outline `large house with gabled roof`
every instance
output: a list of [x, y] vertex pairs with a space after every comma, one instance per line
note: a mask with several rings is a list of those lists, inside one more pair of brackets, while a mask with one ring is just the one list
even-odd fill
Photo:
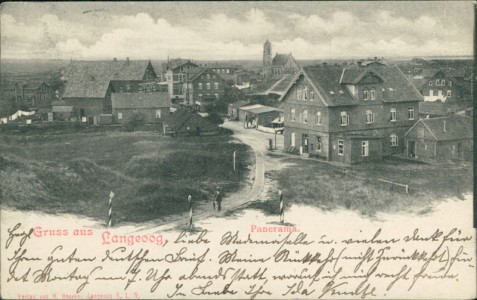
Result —
[[419, 102], [423, 98], [407, 79], [398, 67], [382, 63], [348, 66], [324, 65], [304, 67], [297, 73], [280, 99], [283, 103], [285, 120], [284, 139], [285, 151], [306, 154], [331, 161], [336, 161], [350, 164], [369, 161], [381, 160], [383, 156], [404, 152], [404, 135], [418, 118]]
[[112, 112], [111, 93], [136, 92], [151, 92], [155, 90], [157, 77], [150, 61], [132, 61], [128, 59], [125, 61], [119, 61], [115, 59], [111, 61], [72, 61], [67, 68], [63, 75], [65, 86], [62, 98], [66, 105], [73, 106], [78, 114], [78, 118], [93, 116]]
[[185, 102], [190, 105], [193, 106], [200, 111], [205, 111], [223, 98], [225, 90], [226, 81], [211, 68], [201, 68], [201, 70], [197, 73], [185, 78], [184, 87]]

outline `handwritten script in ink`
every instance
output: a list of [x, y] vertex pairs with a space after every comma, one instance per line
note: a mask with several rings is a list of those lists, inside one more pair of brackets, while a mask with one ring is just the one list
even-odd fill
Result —
[[333, 298], [353, 298], [370, 299], [394, 296], [409, 297], [426, 286], [457, 288], [468, 273], [475, 272], [475, 261], [468, 247], [475, 242], [472, 236], [457, 228], [425, 230], [418, 228], [404, 231], [399, 235], [379, 229], [371, 231], [360, 231], [344, 238], [303, 232], [281, 232], [277, 230], [266, 234], [247, 231], [210, 232], [206, 231], [156, 234], [142, 234], [126, 235], [98, 229], [85, 231], [63, 230], [47, 230], [35, 228], [26, 228], [20, 222], [2, 232], [2, 284], [7, 291], [16, 291], [11, 296], [24, 299], [147, 298], [244, 298], [249, 299], [292, 298], [310, 299]]

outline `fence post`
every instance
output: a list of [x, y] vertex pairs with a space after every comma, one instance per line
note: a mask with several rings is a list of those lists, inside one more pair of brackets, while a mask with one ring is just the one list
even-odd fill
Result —
[[192, 230], [192, 213], [193, 215], [192, 208], [192, 199], [191, 195], [188, 195], [188, 200], [190, 212], [189, 217], [189, 230]]

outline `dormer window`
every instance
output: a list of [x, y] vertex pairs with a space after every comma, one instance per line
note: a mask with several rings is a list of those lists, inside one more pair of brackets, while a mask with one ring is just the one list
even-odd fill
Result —
[[441, 85], [444, 86], [445, 84], [445, 79], [442, 79], [441, 81]]
[[436, 86], [438, 86], [440, 82], [440, 80], [438, 79], [436, 79]]
[[371, 100], [376, 100], [376, 91], [373, 87], [373, 90], [372, 88], [370, 92]]
[[432, 81], [429, 81], [429, 86], [432, 86]]
[[365, 100], [369, 100], [369, 92], [366, 88], [363, 92], [363, 99]]

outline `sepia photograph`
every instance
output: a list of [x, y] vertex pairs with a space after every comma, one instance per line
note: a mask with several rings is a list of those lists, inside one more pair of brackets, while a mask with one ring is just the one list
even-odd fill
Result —
[[474, 220], [474, 104], [475, 72], [474, 59], [476, 2], [469, 1], [346, 1], [114, 2], [5, 2], [0, 5], [0, 299], [473, 299], [477, 297], [476, 236]]

